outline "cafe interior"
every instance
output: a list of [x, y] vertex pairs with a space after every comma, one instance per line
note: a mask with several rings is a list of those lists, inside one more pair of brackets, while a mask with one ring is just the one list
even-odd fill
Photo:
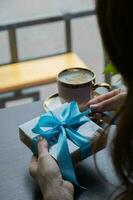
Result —
[[[0, 125], [1, 142], [0, 147], [0, 175], [1, 179], [0, 188], [0, 199], [9, 199], [14, 200], [23, 199], [28, 200], [43, 199], [40, 190], [36, 183], [30, 177], [28, 170], [29, 159], [33, 153], [25, 145], [32, 149], [31, 142], [36, 135], [37, 127], [34, 127], [36, 118], [55, 111], [54, 115], [58, 118], [60, 107], [65, 110], [61, 111], [66, 114], [66, 108], [70, 111], [74, 110], [73, 116], [77, 111], [77, 115], [83, 115], [85, 111], [88, 117], [91, 111], [86, 107], [86, 103], [92, 98], [107, 93], [113, 89], [120, 87], [121, 83], [120, 74], [114, 72], [110, 61], [103, 46], [96, 16], [95, 1], [91, 0], [37, 0], [25, 0], [21, 1], [17, 0], [0, 1]], [[101, 181], [94, 166], [95, 164], [90, 153], [84, 161], [80, 164], [76, 173], [81, 183], [76, 185], [76, 189], [75, 199], [87, 199], [87, 195], [93, 200], [100, 200], [108, 199], [108, 196], [112, 190], [112, 184], [108, 188], [106, 183]], [[105, 146], [105, 137], [97, 151], [102, 153], [98, 154], [98, 162], [106, 177], [110, 176], [113, 183], [116, 176], [106, 172], [109, 166], [111, 166], [110, 161], [108, 163], [102, 154], [106, 154], [103, 150]], [[95, 128], [95, 131], [101, 134], [101, 130], [106, 126], [103, 120], [92, 120], [88, 126]], [[90, 127], [90, 138], [95, 142], [94, 132]], [[71, 151], [80, 151], [73, 144]], [[69, 121], [75, 121], [71, 114], [67, 119]], [[56, 160], [55, 154], [55, 150], [51, 150], [51, 154]], [[81, 192], [81, 186], [88, 189]], [[74, 163], [78, 161], [78, 156], [75, 157]], [[34, 135], [31, 134], [31, 130], [35, 130]], [[103, 113], [110, 115], [113, 113]], [[72, 80], [73, 76], [76, 79]]]

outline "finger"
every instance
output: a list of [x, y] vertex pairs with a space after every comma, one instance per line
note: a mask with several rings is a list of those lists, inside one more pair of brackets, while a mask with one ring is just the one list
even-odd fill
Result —
[[102, 118], [102, 113], [95, 113], [94, 117], [99, 120]]
[[118, 96], [115, 96], [111, 98], [96, 104], [90, 105], [90, 109], [91, 107], [92, 111], [97, 112], [112, 111], [116, 109], [116, 107], [120, 106], [116, 104], [120, 103], [119, 102], [118, 100], [119, 100]]
[[38, 166], [37, 161], [37, 157], [33, 155], [31, 159], [29, 169], [31, 176], [34, 176], [36, 174], [37, 168], [37, 164]]
[[48, 144], [46, 140], [44, 139], [38, 142], [38, 154], [39, 156], [43, 155], [43, 156], [48, 154]]
[[103, 95], [101, 95], [93, 99], [88, 102], [88, 106], [90, 106], [92, 104], [96, 104], [108, 99], [109, 99], [115, 96], [120, 93], [120, 89], [116, 89]]
[[105, 114], [104, 116], [103, 113], [95, 113], [95, 115], [93, 116], [95, 116], [98, 121], [99, 119], [99, 122], [103, 122], [102, 121], [106, 123], [109, 123], [111, 121], [112, 117], [110, 114], [110, 116]]

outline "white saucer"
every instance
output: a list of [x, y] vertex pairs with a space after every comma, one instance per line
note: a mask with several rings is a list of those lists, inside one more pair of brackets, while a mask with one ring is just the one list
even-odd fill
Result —
[[[45, 100], [44, 99], [43, 106], [43, 107], [46, 112], [50, 110], [53, 110], [59, 107], [63, 104], [61, 101], [59, 96], [57, 92], [56, 94], [52, 95]], [[87, 107], [85, 106], [81, 106], [83, 107], [79, 107], [80, 111], [82, 111], [86, 110]]]
[[62, 104], [59, 96], [57, 92], [56, 94], [54, 94], [49, 97], [45, 100], [44, 99], [43, 106], [44, 110], [46, 111], [53, 110], [61, 106]]
[[[43, 106], [43, 107], [45, 111], [53, 110], [61, 106], [62, 104], [59, 96], [58, 93], [56, 93], [50, 96], [45, 100], [44, 99]], [[108, 84], [104, 83], [103, 82], [103, 86], [100, 87], [95, 90], [93, 94], [93, 97], [95, 97], [99, 95], [104, 94], [108, 92], [109, 92], [109, 86], [107, 87]]]

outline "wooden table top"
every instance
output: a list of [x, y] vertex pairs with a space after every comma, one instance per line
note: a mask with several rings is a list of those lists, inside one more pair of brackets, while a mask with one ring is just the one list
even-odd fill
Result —
[[56, 81], [57, 76], [59, 72], [67, 68], [79, 67], [86, 68], [88, 67], [86, 65], [76, 54], [72, 53], [68, 53], [62, 55], [50, 57], [47, 58], [34, 60], [23, 62], [12, 64], [6, 65], [2, 67], [0, 67], [0, 92], [8, 92], [13, 91], [19, 89], [28, 88], [28, 87], [40, 85], [50, 83], [54, 81]]

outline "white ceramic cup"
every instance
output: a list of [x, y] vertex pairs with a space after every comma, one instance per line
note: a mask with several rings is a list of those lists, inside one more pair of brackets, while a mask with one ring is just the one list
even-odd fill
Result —
[[67, 102], [74, 100], [78, 103], [79, 107], [82, 109], [87, 102], [92, 98], [93, 88], [95, 80], [95, 74], [91, 71], [87, 69], [81, 68], [70, 68], [72, 69], [67, 69], [62, 71], [58, 74], [57, 81], [59, 97], [60, 97], [62, 103]]
[[104, 86], [100, 85], [96, 85], [95, 82], [95, 73], [92, 71], [88, 69], [84, 68], [72, 68], [70, 69], [66, 69], [62, 71], [58, 74], [57, 81], [58, 91], [60, 99], [62, 103], [69, 102], [73, 101], [73, 100], [77, 102], [79, 106], [80, 110], [82, 110], [86, 109], [87, 105], [87, 103], [93, 96], [93, 91], [98, 87]]

